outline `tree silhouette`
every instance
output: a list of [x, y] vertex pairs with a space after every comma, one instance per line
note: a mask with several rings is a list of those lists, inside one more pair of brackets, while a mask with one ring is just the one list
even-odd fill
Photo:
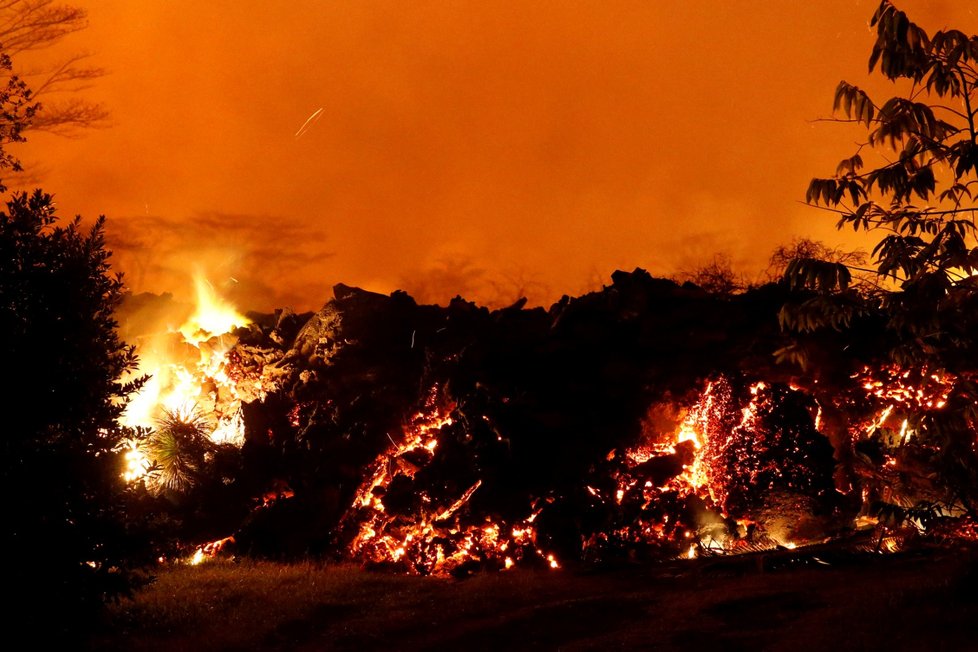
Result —
[[693, 268], [681, 270], [675, 275], [675, 280], [679, 282], [690, 282], [713, 295], [728, 296], [746, 289], [749, 283], [745, 276], [735, 273], [730, 257], [725, 254], [715, 254], [710, 261]]
[[795, 238], [790, 243], [777, 246], [770, 256], [768, 269], [764, 277], [770, 281], [775, 282], [783, 277], [788, 266], [796, 259], [812, 259], [837, 263], [842, 263], [858, 273], [864, 271], [868, 258], [865, 252], [857, 250], [848, 250], [829, 246], [823, 242], [805, 238]]
[[[15, 75], [11, 74], [11, 63], [9, 55], [0, 51], [0, 76], [6, 76], [6, 82], [0, 90], [0, 172], [10, 170], [15, 172], [21, 170], [20, 162], [6, 150], [8, 145], [24, 140], [23, 132], [30, 126], [35, 116], [38, 106], [25, 82]], [[7, 190], [2, 181], [0, 180], [0, 192]]]
[[21, 614], [13, 622], [37, 624], [39, 616], [50, 620], [52, 607], [61, 612], [52, 631], [84, 621], [103, 598], [121, 585], [128, 554], [120, 518], [122, 432], [117, 423], [127, 397], [139, 383], [121, 384], [118, 379], [135, 365], [135, 352], [118, 339], [112, 310], [121, 297], [121, 278], [109, 274], [108, 253], [104, 247], [102, 217], [85, 231], [78, 218], [64, 226], [58, 225], [51, 196], [38, 191], [32, 194], [16, 193], [0, 216], [0, 353], [8, 374], [7, 388], [0, 395], [0, 414], [4, 415], [2, 471], [4, 495], [8, 497], [4, 520], [5, 550], [17, 563], [10, 568]]
[[787, 265], [786, 277], [793, 285], [836, 296], [834, 302], [809, 301], [784, 313], [785, 325], [804, 330], [848, 324], [854, 315], [871, 308], [884, 308], [891, 333], [897, 337], [892, 356], [900, 362], [927, 362], [948, 366], [959, 362], [962, 353], [974, 354], [973, 319], [968, 319], [978, 285], [978, 252], [976, 248], [975, 193], [978, 189], [978, 38], [956, 30], [938, 31], [931, 37], [888, 1], [884, 0], [871, 19], [878, 35], [869, 60], [869, 71], [877, 70], [891, 81], [906, 83], [906, 93], [878, 103], [856, 85], [843, 81], [836, 88], [834, 108], [844, 116], [837, 119], [865, 126], [867, 137], [852, 155], [842, 160], [831, 177], [812, 179], [807, 192], [806, 201], [836, 214], [839, 227], [882, 234], [872, 254], [879, 292], [858, 297], [850, 286], [852, 275], [846, 261], [832, 261], [802, 256]]
[[[867, 134], [854, 153], [841, 161], [832, 176], [811, 180], [806, 197], [808, 203], [834, 214], [839, 229], [849, 228], [880, 235], [872, 254], [872, 283], [854, 288], [851, 262], [802, 254], [787, 264], [785, 280], [805, 298], [785, 306], [780, 315], [783, 327], [809, 337], [808, 344], [834, 330], [846, 332], [866, 353], [867, 342], [898, 368], [931, 374], [949, 372], [954, 381], [945, 405], [911, 412], [906, 426], [916, 434], [911, 446], [900, 446], [901, 453], [914, 453], [925, 472], [920, 476], [940, 479], [950, 500], [957, 501], [978, 518], [978, 340], [978, 242], [975, 218], [978, 183], [978, 37], [950, 29], [929, 34], [887, 0], [882, 1], [870, 20], [877, 36], [869, 58], [869, 72], [878, 72], [899, 87], [899, 93], [883, 101], [874, 100], [860, 87], [842, 80], [833, 97], [836, 120], [861, 126]], [[800, 362], [811, 361], [803, 339], [782, 351], [783, 357]], [[830, 341], [840, 350], [838, 337]]]
[[56, 3], [52, 0], [0, 0], [0, 47], [17, 65], [13, 70], [9, 67], [0, 76], [0, 83], [15, 76], [27, 82], [33, 90], [33, 98], [42, 102], [29, 128], [71, 136], [78, 130], [104, 124], [109, 115], [104, 106], [78, 96], [78, 91], [84, 90], [96, 79], [104, 75], [104, 70], [87, 64], [89, 57], [87, 53], [76, 52], [56, 59], [44, 65], [28, 65], [32, 53], [48, 49], [58, 44], [66, 37], [85, 28], [87, 24], [87, 12], [79, 7]]

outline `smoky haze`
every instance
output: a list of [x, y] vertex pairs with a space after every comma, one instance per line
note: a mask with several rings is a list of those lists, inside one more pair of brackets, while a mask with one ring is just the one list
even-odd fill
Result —
[[[697, 265], [722, 252], [743, 272], [763, 269], [773, 248], [800, 235], [847, 247], [830, 217], [799, 204], [811, 175], [831, 173], [859, 134], [812, 120], [829, 114], [834, 87], [843, 78], [886, 93], [886, 84], [867, 83], [866, 62], [873, 38], [867, 23], [877, 3], [831, 0], [815, 3], [694, 0], [690, 2], [287, 2], [87, 1], [90, 25], [62, 47], [88, 50], [109, 73], [85, 93], [112, 111], [112, 125], [71, 140], [36, 133], [19, 153], [56, 195], [63, 214], [106, 215], [114, 260], [134, 291], [186, 293], [198, 267], [248, 309], [317, 309], [337, 281], [385, 292], [403, 288], [425, 301], [444, 301], [456, 294], [499, 305], [524, 294], [541, 303], [592, 288], [617, 268], [643, 266], [658, 275]], [[946, 26], [978, 32], [978, 18], [970, 3], [905, 0], [898, 6], [930, 31]]]

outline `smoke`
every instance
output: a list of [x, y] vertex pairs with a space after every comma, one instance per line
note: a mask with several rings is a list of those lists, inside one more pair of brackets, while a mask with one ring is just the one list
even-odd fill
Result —
[[552, 291], [546, 284], [526, 268], [518, 266], [508, 270], [490, 273], [474, 259], [463, 254], [453, 254], [439, 258], [430, 265], [410, 272], [401, 277], [399, 287], [407, 292], [420, 303], [445, 304], [456, 296], [493, 308], [503, 308], [525, 298], [530, 306], [545, 305], [552, 299]]
[[221, 294], [245, 309], [270, 310], [275, 307], [298, 306], [305, 308], [310, 301], [322, 303], [329, 298], [328, 286], [311, 280], [333, 254], [327, 248], [328, 236], [324, 231], [292, 219], [275, 216], [210, 212], [196, 215], [189, 219], [148, 215], [114, 220], [109, 223], [107, 238], [116, 265], [125, 270], [130, 287], [159, 291], [172, 290], [180, 297], [190, 297], [193, 276], [199, 274], [209, 280]]
[[[86, 93], [112, 110], [114, 125], [71, 140], [33, 135], [23, 158], [43, 161], [45, 182], [67, 214], [107, 215], [117, 260], [135, 290], [184, 294], [192, 265], [203, 264], [213, 284], [242, 298], [244, 308], [318, 308], [338, 281], [387, 293], [400, 287], [441, 302], [457, 294], [485, 303], [505, 303], [521, 291], [544, 305], [618, 269], [641, 267], [661, 276], [726, 253], [739, 272], [763, 269], [773, 248], [800, 235], [846, 248], [832, 217], [798, 205], [812, 176], [830, 173], [863, 134], [810, 120], [828, 115], [839, 78], [862, 83], [873, 36], [866, 25], [876, 3], [623, 2], [619, 3], [324, 3], [311, 0], [257, 4], [243, 12], [228, 3], [103, 1], [89, 3], [89, 27], [73, 37], [77, 49], [97, 52], [93, 63], [112, 71]], [[931, 31], [945, 25], [978, 32], [966, 3], [905, 0], [899, 5]]]

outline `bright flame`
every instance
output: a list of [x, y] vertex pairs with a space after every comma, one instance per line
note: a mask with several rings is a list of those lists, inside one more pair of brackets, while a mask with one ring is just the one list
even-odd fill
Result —
[[212, 559], [218, 555], [227, 545], [234, 543], [234, 537], [231, 536], [213, 541], [197, 548], [192, 556], [186, 561], [190, 565], [195, 566]]
[[237, 312], [231, 304], [220, 297], [204, 276], [197, 274], [194, 280], [197, 302], [195, 313], [179, 329], [187, 343], [198, 345], [214, 337], [225, 335], [235, 328], [248, 325], [251, 321]]
[[137, 442], [131, 441], [127, 443], [128, 449], [124, 454], [125, 469], [123, 475], [125, 482], [133, 482], [143, 478], [147, 475], [152, 464], [150, 460], [140, 448]]
[[[250, 321], [216, 293], [213, 287], [201, 274], [194, 278], [196, 293], [196, 305], [193, 314], [177, 329], [164, 325], [156, 335], [149, 336], [138, 344], [140, 364], [135, 376], [150, 375], [149, 379], [128, 404], [120, 421], [124, 426], [152, 428], [165, 411], [183, 417], [199, 414], [212, 424], [210, 438], [217, 443], [244, 444], [244, 430], [238, 381], [231, 376], [229, 352], [236, 342], [229, 334], [234, 328], [249, 325]], [[125, 479], [129, 482], [144, 476], [151, 463], [134, 445], [126, 455]]]

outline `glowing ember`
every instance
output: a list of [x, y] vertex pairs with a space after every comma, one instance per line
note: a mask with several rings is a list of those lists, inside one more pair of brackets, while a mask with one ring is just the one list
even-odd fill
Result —
[[876, 368], [865, 367], [852, 377], [865, 391], [865, 399], [883, 406], [877, 413], [861, 430], [862, 437], [867, 437], [886, 431], [893, 433], [894, 445], [907, 443], [916, 432], [910, 425], [910, 415], [944, 408], [957, 379], [951, 374], [931, 372], [924, 368], [913, 371], [901, 369], [893, 364]]
[[522, 521], [514, 524], [490, 520], [473, 521], [467, 515], [467, 507], [484, 482], [477, 480], [449, 504], [440, 506], [426, 492], [418, 496], [417, 508], [409, 513], [390, 509], [384, 502], [395, 479], [411, 480], [431, 459], [438, 446], [438, 438], [444, 429], [454, 425], [454, 404], [441, 398], [436, 387], [429, 395], [424, 410], [418, 413], [404, 426], [399, 442], [393, 439], [389, 448], [376, 460], [355, 496], [351, 509], [344, 518], [344, 522], [358, 522], [356, 533], [349, 547], [350, 555], [367, 563], [393, 563], [420, 574], [447, 574], [467, 563], [489, 564], [501, 569], [510, 568], [530, 553], [544, 560], [551, 569], [560, 568], [556, 557], [537, 548], [534, 522], [539, 509]]
[[234, 537], [230, 536], [206, 544], [197, 548], [191, 557], [187, 561], [188, 565], [196, 566], [215, 557], [227, 546], [234, 543]]
[[[590, 548], [614, 548], [644, 546], [674, 551], [675, 556], [691, 558], [701, 555], [727, 554], [740, 548], [743, 540], [753, 549], [772, 548], [778, 545], [771, 532], [759, 527], [755, 516], [777, 509], [771, 502], [775, 498], [824, 495], [831, 487], [832, 451], [826, 439], [813, 427], [819, 410], [803, 391], [756, 382], [737, 392], [731, 383], [722, 377], [710, 382], [670, 433], [646, 431], [646, 439], [622, 455], [610, 454], [607, 460], [620, 465], [611, 473], [616, 485], [611, 518], [620, 524], [608, 531], [596, 533], [585, 543], [585, 556]], [[603, 503], [606, 495], [589, 484], [588, 495]]]

